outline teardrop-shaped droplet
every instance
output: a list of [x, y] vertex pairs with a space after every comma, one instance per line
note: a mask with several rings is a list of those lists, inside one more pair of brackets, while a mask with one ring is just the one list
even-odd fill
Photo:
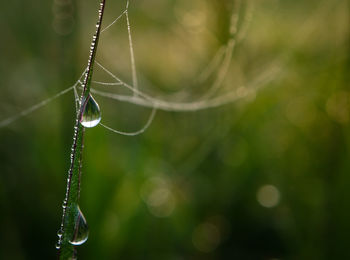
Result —
[[61, 247], [61, 245], [58, 241], [55, 246], [55, 247], [58, 251]]
[[74, 230], [72, 238], [68, 241], [73, 245], [80, 245], [87, 241], [89, 232], [88, 226], [86, 220], [81, 211], [79, 207], [80, 206], [76, 206]]
[[62, 228], [60, 228], [57, 233], [57, 235], [60, 239], [62, 237], [63, 233], [63, 232]]
[[99, 123], [101, 119], [101, 112], [98, 104], [95, 100], [90, 94], [87, 98], [87, 99], [88, 100], [83, 102], [84, 107], [82, 108], [83, 110], [82, 116], [80, 120], [80, 123], [85, 127], [89, 128], [94, 127], [99, 124]]
[[55, 247], [57, 248], [55, 249], [60, 249], [61, 247], [62, 241], [63, 231], [61, 226], [57, 233], [58, 238], [58, 242], [57, 242]]

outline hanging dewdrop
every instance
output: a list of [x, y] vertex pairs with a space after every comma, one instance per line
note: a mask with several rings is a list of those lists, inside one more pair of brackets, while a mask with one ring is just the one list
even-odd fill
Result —
[[96, 126], [100, 123], [101, 119], [101, 113], [99, 105], [91, 95], [88, 95], [87, 100], [85, 100], [83, 104], [82, 109], [83, 110], [81, 114], [80, 122], [84, 127], [91, 128]]

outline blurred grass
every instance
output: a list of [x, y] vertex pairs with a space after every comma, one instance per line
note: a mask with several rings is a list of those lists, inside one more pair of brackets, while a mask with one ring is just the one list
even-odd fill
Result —
[[[349, 74], [349, 2], [344, 0], [324, 1], [287, 1], [265, 0], [256, 1], [252, 21], [245, 40], [238, 45], [221, 93], [251, 82], [262, 71], [269, 70], [270, 65], [277, 66], [282, 72], [276, 79], [257, 91], [256, 96], [215, 109], [187, 113], [159, 112], [150, 128], [140, 136], [130, 138], [113, 134], [101, 128], [89, 130], [86, 135], [81, 200], [81, 206], [90, 226], [90, 239], [77, 250], [81, 259], [345, 259], [350, 257], [347, 249], [350, 209], [347, 199], [349, 195], [349, 131], [350, 109]], [[1, 212], [0, 259], [51, 259], [55, 257], [56, 232], [59, 226], [74, 122], [73, 95], [66, 95], [42, 109], [0, 130], [0, 202]], [[2, 5], [0, 16], [2, 31], [0, 70], [0, 119], [5, 118], [73, 84], [86, 64], [90, 38], [94, 29], [96, 1], [68, 1], [66, 6], [60, 1], [44, 1], [39, 5], [15, 0]], [[194, 79], [227, 37], [229, 13], [232, 1], [139, 0], [131, 3], [130, 12], [136, 59], [141, 88], [154, 96], [165, 96], [184, 90], [192, 100], [204, 93], [208, 85], [197, 85]], [[126, 81], [131, 82], [130, 63], [125, 21], [121, 20], [102, 36], [98, 60]], [[105, 122], [119, 129], [136, 129], [146, 121], [149, 110], [97, 97]], [[107, 2], [106, 24], [116, 18], [125, 6], [121, 1]], [[276, 199], [276, 194], [258, 193], [266, 185], [273, 185], [280, 192], [275, 207], [265, 208], [260, 203]], [[97, 73], [96, 79], [108, 80], [105, 75]]]

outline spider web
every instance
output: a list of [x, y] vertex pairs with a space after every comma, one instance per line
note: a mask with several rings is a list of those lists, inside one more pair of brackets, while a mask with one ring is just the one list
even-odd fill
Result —
[[[93, 84], [103, 86], [110, 88], [114, 87], [127, 89], [131, 91], [131, 95], [123, 95], [114, 93], [110, 91], [102, 91], [91, 87], [91, 91], [94, 95], [104, 97], [122, 102], [127, 102], [139, 106], [151, 109], [150, 115], [143, 127], [136, 131], [130, 132], [122, 131], [114, 129], [101, 122], [100, 125], [106, 129], [115, 133], [128, 136], [134, 136], [143, 133], [151, 124], [158, 110], [180, 112], [195, 111], [217, 107], [225, 105], [246, 97], [255, 95], [257, 90], [276, 78], [280, 73], [281, 69], [279, 62], [272, 62], [270, 66], [267, 66], [254, 77], [253, 80], [244, 85], [236, 87], [222, 94], [218, 94], [223, 87], [223, 83], [227, 76], [236, 45], [242, 41], [245, 37], [251, 20], [254, 8], [253, 0], [235, 0], [232, 10], [229, 29], [229, 36], [225, 44], [221, 46], [211, 60], [203, 69], [201, 73], [195, 77], [198, 84], [208, 81], [213, 78], [205, 92], [194, 100], [186, 101], [179, 101], [177, 97], [183, 96], [181, 91], [170, 96], [165, 97], [163, 96], [155, 97], [141, 90], [139, 87], [132, 36], [131, 23], [129, 17], [129, 0], [127, 0], [125, 8], [113, 21], [102, 29], [101, 35], [117, 23], [121, 22], [122, 18], [125, 18], [125, 25], [127, 29], [131, 69], [131, 74], [132, 84], [127, 83], [96, 60], [95, 64], [106, 74], [113, 80], [109, 82], [99, 81], [92, 81]], [[63, 90], [55, 95], [36, 104], [11, 117], [0, 121], [0, 128], [7, 126], [18, 119], [31, 113], [46, 105], [56, 99], [72, 91], [74, 92], [76, 110], [78, 111], [80, 104], [79, 96], [82, 86], [81, 76], [74, 85]]]

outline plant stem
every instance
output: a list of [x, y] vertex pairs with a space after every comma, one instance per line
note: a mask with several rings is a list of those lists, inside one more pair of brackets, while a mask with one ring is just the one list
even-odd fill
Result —
[[79, 202], [80, 188], [81, 170], [84, 134], [84, 128], [80, 123], [90, 92], [91, 81], [93, 73], [93, 69], [95, 60], [102, 22], [105, 6], [105, 0], [101, 0], [99, 10], [99, 14], [95, 33], [91, 44], [89, 60], [83, 83], [83, 91], [81, 97], [81, 103], [80, 108], [76, 116], [74, 131], [71, 158], [71, 164], [68, 173], [66, 192], [65, 198], [63, 204], [63, 209], [62, 220], [60, 230], [60, 237], [58, 242], [59, 252], [59, 259], [63, 260], [68, 259], [76, 259], [76, 247], [69, 242], [74, 234], [76, 212], [75, 210]]

